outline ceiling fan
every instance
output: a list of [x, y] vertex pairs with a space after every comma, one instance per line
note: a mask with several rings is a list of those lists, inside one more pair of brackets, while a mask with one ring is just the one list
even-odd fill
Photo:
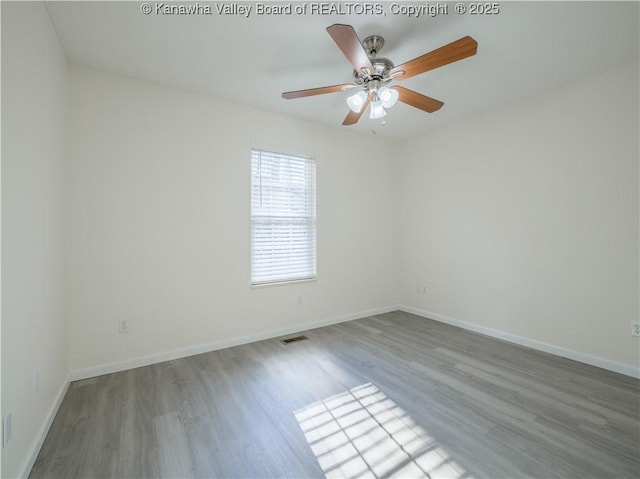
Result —
[[350, 110], [341, 125], [352, 125], [357, 123], [367, 107], [371, 106], [369, 118], [374, 119], [381, 118], [386, 114], [385, 109], [394, 105], [398, 100], [414, 107], [430, 113], [437, 111], [443, 106], [443, 102], [397, 85], [387, 87], [393, 81], [400, 81], [474, 55], [477, 51], [477, 42], [469, 36], [465, 37], [397, 66], [386, 58], [377, 56], [384, 44], [383, 37], [376, 35], [368, 36], [362, 43], [351, 25], [335, 24], [328, 27], [327, 31], [354, 68], [353, 83], [343, 84], [282, 93], [284, 99], [293, 99], [354, 89], [359, 91], [346, 99]]

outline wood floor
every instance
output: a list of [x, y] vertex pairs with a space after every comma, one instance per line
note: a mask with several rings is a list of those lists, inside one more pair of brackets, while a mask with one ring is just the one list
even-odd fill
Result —
[[401, 312], [395, 312], [308, 331], [308, 340], [284, 345], [273, 339], [72, 383], [29, 477], [76, 478], [218, 477], [223, 478], [388, 477], [587, 478], [640, 477], [640, 382], [635, 379], [497, 340]]

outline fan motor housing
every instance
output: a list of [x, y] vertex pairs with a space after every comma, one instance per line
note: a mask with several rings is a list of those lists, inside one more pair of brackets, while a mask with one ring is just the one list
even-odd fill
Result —
[[390, 71], [394, 68], [394, 64], [389, 59], [382, 57], [378, 57], [377, 55], [385, 44], [384, 37], [377, 35], [372, 35], [367, 37], [362, 41], [362, 45], [368, 55], [374, 69], [368, 76], [361, 75], [358, 71], [354, 70], [353, 75], [354, 81], [357, 85], [361, 85], [373, 79], [376, 80], [388, 80]]
[[[371, 72], [371, 77], [375, 79], [381, 79], [386, 80], [389, 76], [390, 71], [394, 68], [394, 64], [389, 59], [382, 57], [378, 57], [374, 58], [370, 58], [372, 64], [374, 68], [374, 72]], [[354, 69], [353, 74], [354, 82], [359, 85], [363, 84], [367, 78], [364, 77], [355, 70]]]

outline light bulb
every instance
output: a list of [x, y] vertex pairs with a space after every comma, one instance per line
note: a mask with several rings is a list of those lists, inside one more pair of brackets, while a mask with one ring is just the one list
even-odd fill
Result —
[[366, 100], [367, 96], [368, 95], [362, 90], [347, 98], [347, 104], [352, 111], [356, 113], [360, 112]]
[[370, 113], [369, 118], [372, 119], [378, 119], [384, 117], [386, 114], [385, 110], [381, 101], [372, 101], [370, 107]]
[[399, 92], [395, 89], [386, 87], [382, 87], [378, 92], [378, 95], [381, 101], [384, 108], [389, 108], [393, 106], [397, 101], [399, 96]]

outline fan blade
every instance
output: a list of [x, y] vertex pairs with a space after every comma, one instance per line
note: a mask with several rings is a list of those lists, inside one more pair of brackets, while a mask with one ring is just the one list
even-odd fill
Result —
[[350, 109], [342, 124], [342, 125], [346, 126], [356, 124], [368, 106], [369, 106], [370, 100], [368, 96], [367, 98], [360, 111], [361, 112], [355, 112]]
[[338, 92], [347, 90], [355, 87], [357, 85], [347, 84], [339, 84], [341, 85], [336, 85], [324, 87], [309, 89], [282, 93], [282, 97], [286, 99], [293, 99], [317, 95]]
[[390, 72], [390, 76], [404, 70], [404, 74], [394, 77], [397, 80], [403, 80], [411, 77], [440, 67], [468, 57], [476, 54], [477, 50], [477, 42], [469, 36], [460, 39], [393, 68]]
[[400, 86], [394, 86], [390, 88], [396, 89], [399, 93], [398, 100], [409, 105], [427, 112], [430, 113], [437, 111], [445, 104], [440, 101]]
[[352, 26], [340, 24], [334, 24], [326, 29], [329, 34], [358, 73], [363, 74], [362, 69], [367, 68], [371, 74], [374, 70], [369, 57]]

